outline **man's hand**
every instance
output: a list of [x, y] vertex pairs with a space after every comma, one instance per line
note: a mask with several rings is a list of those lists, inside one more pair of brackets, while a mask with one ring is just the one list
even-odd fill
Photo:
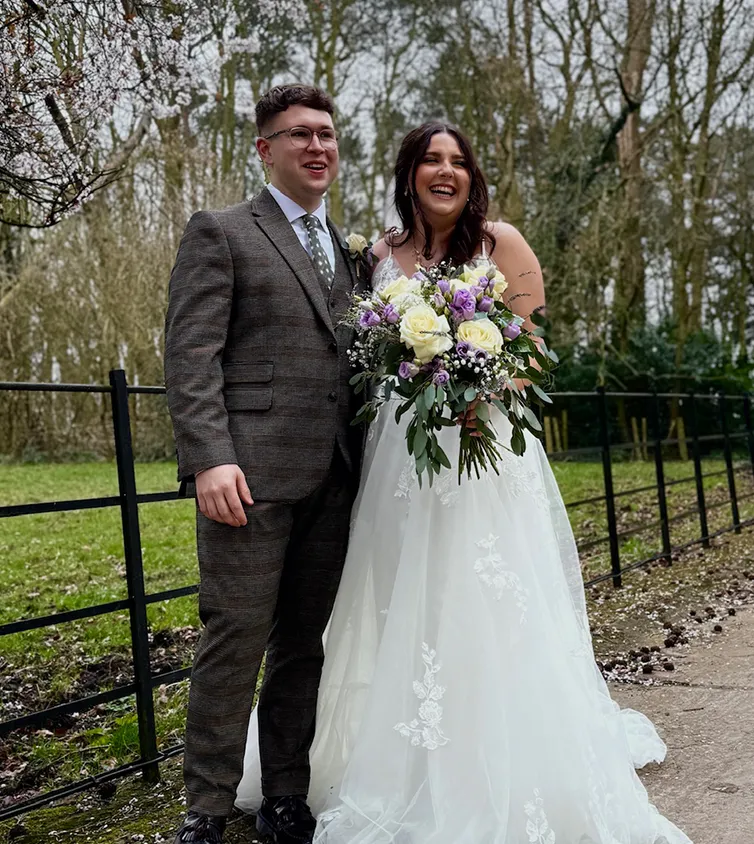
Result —
[[236, 527], [247, 525], [247, 519], [242, 504], [253, 505], [253, 500], [243, 473], [237, 464], [223, 464], [200, 472], [196, 477], [196, 491], [199, 508], [205, 516], [215, 521]]

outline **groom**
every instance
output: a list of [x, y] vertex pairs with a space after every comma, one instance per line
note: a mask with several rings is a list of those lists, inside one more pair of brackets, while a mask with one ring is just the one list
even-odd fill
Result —
[[331, 613], [346, 553], [350, 512], [358, 482], [362, 433], [350, 425], [355, 410], [346, 353], [351, 332], [339, 324], [358, 276], [342, 237], [326, 215], [323, 196], [337, 175], [339, 160], [331, 97], [313, 86], [291, 85], [272, 88], [257, 104], [258, 152], [268, 170], [271, 184], [252, 200], [222, 210], [195, 212], [185, 230], [171, 277], [165, 347], [167, 397], [175, 431], [180, 479], [196, 481], [197, 541], [201, 580], [199, 603], [204, 629], [192, 671], [184, 769], [188, 811], [174, 842], [220, 844], [242, 772], [247, 731], [260, 664], [266, 649], [266, 668], [258, 706], [263, 802], [256, 824], [278, 844], [310, 843], [315, 824], [306, 802], [310, 776], [308, 753], [314, 736], [316, 703], [323, 661], [322, 635]]

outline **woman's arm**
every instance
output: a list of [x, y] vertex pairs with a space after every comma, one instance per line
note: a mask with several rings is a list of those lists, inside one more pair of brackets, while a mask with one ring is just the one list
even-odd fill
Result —
[[[506, 279], [508, 286], [502, 299], [512, 312], [525, 320], [523, 326], [527, 331], [534, 331], [537, 326], [532, 320], [532, 316], [545, 313], [545, 294], [541, 268], [538, 260], [532, 249], [518, 230], [510, 224], [499, 222], [492, 224], [492, 232], [496, 240], [495, 248], [491, 257]], [[516, 384], [520, 389], [531, 383], [523, 379], [516, 379]], [[529, 364], [536, 369], [540, 368], [533, 358]]]

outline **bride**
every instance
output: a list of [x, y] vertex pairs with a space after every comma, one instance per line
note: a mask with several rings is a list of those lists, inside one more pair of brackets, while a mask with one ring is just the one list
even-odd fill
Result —
[[[369, 430], [362, 486], [354, 512], [349, 553], [328, 634], [311, 763], [313, 775], [309, 801], [317, 818], [314, 844], [690, 844], [688, 837], [655, 810], [633, 768], [664, 759], [666, 747], [642, 714], [617, 708], [594, 661], [579, 563], [565, 508], [540, 443], [530, 436], [522, 458], [504, 450], [500, 471], [458, 485], [453, 470], [419, 489], [405, 443], [406, 415], [398, 425], [390, 402]], [[380, 260], [372, 281], [377, 288], [416, 268], [450, 260], [455, 265], [492, 259], [507, 280], [506, 302], [525, 318], [545, 305], [539, 262], [521, 235], [511, 225], [487, 222], [488, 190], [467, 139], [454, 127], [430, 122], [409, 133], [401, 146], [395, 169], [395, 202], [403, 227], [374, 246]], [[254, 812], [261, 801], [256, 724], [252, 724], [237, 806]], [[458, 431], [444, 427], [441, 443], [452, 460], [458, 449]], [[494, 423], [502, 442], [511, 430], [500, 413]]]

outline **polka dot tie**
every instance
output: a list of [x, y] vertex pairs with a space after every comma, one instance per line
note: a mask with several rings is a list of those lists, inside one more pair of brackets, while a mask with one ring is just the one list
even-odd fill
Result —
[[319, 221], [314, 215], [306, 214], [302, 218], [305, 228], [307, 232], [316, 273], [321, 283], [329, 290], [333, 282], [334, 274], [330, 262], [318, 235]]

